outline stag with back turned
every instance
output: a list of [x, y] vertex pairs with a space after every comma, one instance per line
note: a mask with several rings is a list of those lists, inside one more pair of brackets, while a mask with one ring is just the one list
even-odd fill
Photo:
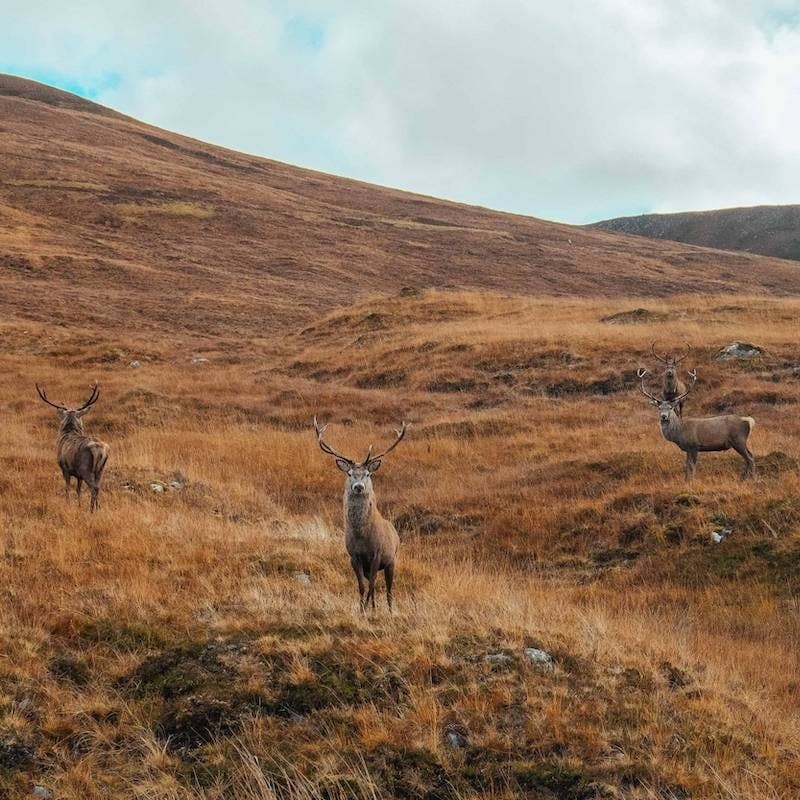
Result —
[[78, 408], [70, 408], [50, 401], [43, 388], [36, 384], [36, 389], [42, 401], [57, 409], [61, 419], [57, 441], [57, 458], [65, 483], [65, 499], [68, 500], [71, 478], [75, 476], [77, 499], [80, 506], [82, 485], [85, 481], [90, 491], [90, 512], [99, 509], [99, 499], [100, 483], [110, 449], [107, 444], [84, 433], [82, 418], [99, 399], [99, 387], [94, 383], [89, 398]]
[[375, 586], [378, 573], [383, 570], [386, 587], [387, 603], [391, 613], [393, 604], [393, 584], [397, 556], [400, 540], [394, 525], [383, 517], [377, 508], [372, 480], [372, 476], [380, 467], [382, 459], [397, 446], [404, 437], [407, 427], [404, 421], [396, 433], [395, 441], [379, 455], [372, 455], [372, 445], [363, 461], [357, 462], [338, 453], [324, 441], [324, 433], [327, 426], [320, 426], [315, 416], [314, 423], [318, 443], [323, 452], [334, 457], [336, 465], [346, 476], [343, 503], [344, 511], [345, 543], [358, 583], [361, 611], [365, 612], [369, 603], [375, 611]]
[[679, 397], [671, 399], [657, 398], [645, 388], [644, 380], [647, 373], [647, 369], [641, 369], [637, 372], [641, 382], [640, 390], [659, 410], [661, 432], [665, 439], [677, 445], [686, 455], [685, 475], [688, 481], [694, 477], [699, 452], [718, 452], [733, 449], [741, 456], [745, 463], [742, 479], [755, 477], [755, 459], [748, 446], [748, 440], [755, 423], [754, 418], [735, 415], [727, 415], [704, 418], [684, 418], [677, 414], [676, 407], [691, 391], [697, 379], [696, 371], [689, 372], [691, 383]]
[[[664, 364], [664, 370], [662, 386], [662, 395], [664, 400], [671, 401], [687, 394], [686, 386], [679, 376], [678, 365], [688, 357], [690, 351], [687, 344], [685, 354], [678, 356], [671, 353], [665, 353], [661, 356], [655, 351], [655, 341], [651, 346], [651, 350], [654, 357]], [[681, 417], [683, 409], [683, 400], [679, 401], [675, 408], [677, 415]]]

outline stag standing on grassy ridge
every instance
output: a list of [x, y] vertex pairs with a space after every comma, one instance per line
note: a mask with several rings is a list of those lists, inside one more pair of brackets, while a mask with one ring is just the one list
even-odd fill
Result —
[[337, 467], [346, 474], [343, 504], [344, 508], [345, 542], [358, 583], [361, 611], [365, 612], [369, 603], [375, 609], [375, 585], [378, 572], [383, 571], [386, 585], [388, 608], [392, 611], [394, 573], [400, 540], [394, 525], [382, 517], [377, 508], [371, 476], [380, 468], [382, 458], [394, 449], [404, 437], [406, 430], [405, 421], [396, 433], [396, 439], [387, 449], [374, 457], [371, 445], [364, 460], [358, 463], [336, 452], [322, 439], [327, 426], [319, 426], [315, 416], [314, 423], [318, 443], [323, 452], [334, 457]]
[[75, 477], [77, 481], [76, 489], [79, 506], [80, 504], [82, 484], [86, 482], [91, 493], [90, 512], [99, 509], [99, 499], [100, 483], [110, 449], [108, 445], [101, 441], [85, 435], [82, 418], [97, 401], [99, 397], [99, 388], [96, 383], [92, 388], [91, 395], [80, 407], [73, 409], [49, 401], [43, 388], [36, 384], [38, 395], [44, 402], [58, 410], [61, 420], [57, 442], [57, 458], [65, 483], [65, 499], [68, 500], [71, 478]]
[[[655, 350], [655, 341], [651, 346], [651, 350], [654, 357], [665, 365], [662, 388], [662, 393], [664, 400], [671, 401], [686, 393], [686, 386], [680, 379], [678, 373], [678, 366], [689, 354], [689, 346], [686, 347], [686, 351], [682, 356], [678, 357], [672, 354], [665, 353], [663, 357], [658, 355]], [[683, 408], [683, 403], [682, 401], [676, 405], [676, 413], [681, 417]]]
[[754, 418], [729, 415], [704, 418], [683, 418], [677, 414], [676, 407], [690, 392], [696, 381], [696, 371], [690, 372], [691, 384], [679, 397], [671, 399], [658, 398], [649, 393], [643, 384], [647, 369], [639, 369], [638, 374], [641, 381], [640, 391], [659, 409], [661, 431], [665, 439], [674, 443], [687, 454], [685, 478], [690, 481], [694, 476], [699, 452], [717, 452], [733, 449], [743, 458], [745, 465], [742, 480], [755, 476], [755, 459], [748, 447], [748, 439], [755, 424]]

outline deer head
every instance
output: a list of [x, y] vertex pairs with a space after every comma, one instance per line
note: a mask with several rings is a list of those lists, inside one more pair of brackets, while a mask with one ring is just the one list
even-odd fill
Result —
[[660, 418], [662, 425], [666, 424], [670, 421], [672, 414], [677, 417], [676, 410], [677, 406], [689, 395], [697, 379], [697, 375], [696, 370], [689, 371], [688, 374], [691, 381], [686, 390], [680, 395], [670, 400], [659, 398], [650, 393], [645, 387], [644, 381], [645, 377], [648, 373], [648, 369], [640, 368], [637, 373], [640, 380], [640, 390], [650, 401], [654, 405], [658, 407]]
[[379, 468], [384, 457], [396, 447], [405, 436], [407, 425], [403, 422], [400, 429], [395, 431], [396, 438], [389, 447], [377, 455], [372, 454], [372, 444], [369, 448], [366, 456], [362, 461], [357, 462], [344, 456], [336, 451], [325, 442], [323, 436], [328, 425], [320, 426], [315, 416], [314, 425], [319, 445], [323, 452], [334, 457], [336, 466], [346, 475], [346, 493], [348, 497], [369, 496], [372, 492], [372, 476]]
[[51, 402], [48, 398], [44, 389], [37, 384], [35, 384], [37, 392], [42, 401], [55, 408], [59, 413], [61, 420], [60, 431], [65, 432], [72, 431], [83, 432], [83, 425], [82, 418], [97, 401], [99, 398], [99, 386], [95, 383], [91, 388], [91, 393], [88, 399], [81, 406], [74, 408], [70, 408], [63, 405]]
[[678, 366], [689, 354], [690, 350], [688, 344], [685, 345], [685, 353], [679, 356], [665, 352], [663, 356], [659, 355], [655, 349], [655, 341], [651, 346], [651, 350], [654, 357], [665, 365], [665, 376], [671, 380], [677, 378]]

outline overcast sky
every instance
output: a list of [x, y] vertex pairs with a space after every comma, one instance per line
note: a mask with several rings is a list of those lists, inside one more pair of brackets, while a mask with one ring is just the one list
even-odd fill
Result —
[[359, 0], [235, 0], [195, 2], [188, 0], [76, 0], [72, 4], [40, 0], [0, 0], [0, 71], [31, 77], [71, 90], [153, 124], [225, 146], [321, 170], [482, 205], [576, 223], [627, 214], [800, 201], [800, 0], [482, 0]]

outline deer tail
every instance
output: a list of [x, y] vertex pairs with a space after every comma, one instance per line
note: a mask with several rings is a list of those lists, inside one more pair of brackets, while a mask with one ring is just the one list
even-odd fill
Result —
[[749, 430], [752, 431], [752, 430], [755, 425], [755, 419], [752, 417], [745, 417], [741, 418], [749, 425]]

